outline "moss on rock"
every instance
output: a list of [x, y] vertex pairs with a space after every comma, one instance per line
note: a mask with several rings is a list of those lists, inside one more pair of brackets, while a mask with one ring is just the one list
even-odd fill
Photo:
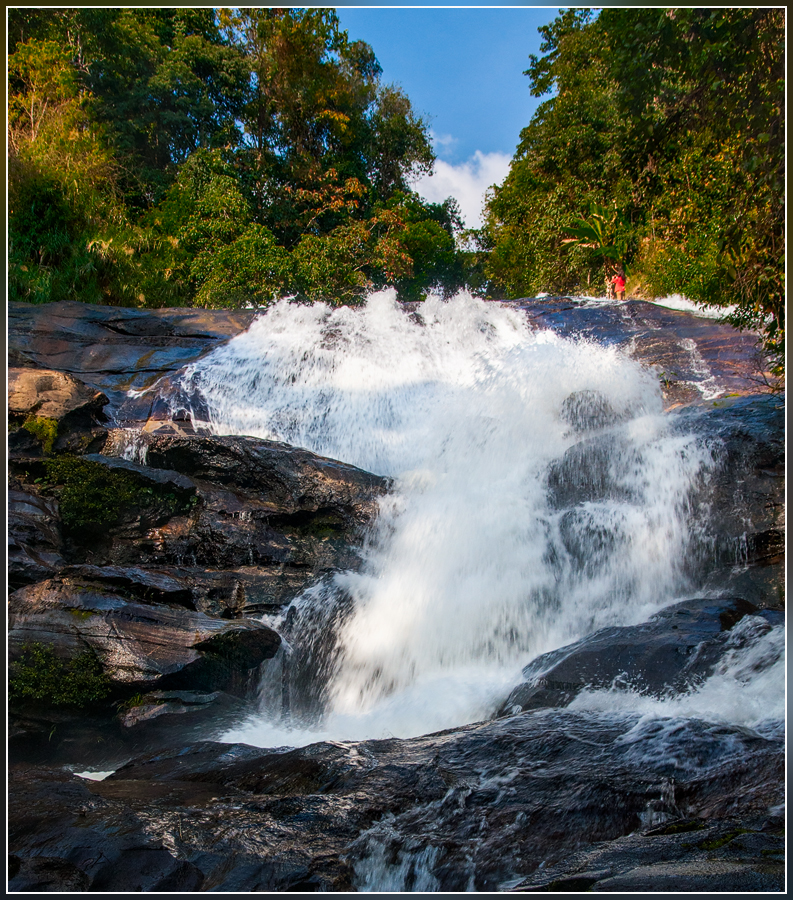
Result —
[[52, 451], [54, 443], [57, 437], [58, 429], [58, 423], [56, 419], [29, 415], [22, 424], [23, 428], [39, 440], [45, 455], [49, 455]]
[[134, 475], [124, 471], [111, 469], [96, 462], [74, 455], [68, 454], [44, 461], [47, 487], [57, 495], [63, 523], [71, 530], [99, 531], [117, 524], [122, 520], [125, 512], [131, 509], [139, 510], [159, 505], [167, 515], [173, 515], [183, 505], [175, 493], [167, 490], [159, 490], [141, 483]]

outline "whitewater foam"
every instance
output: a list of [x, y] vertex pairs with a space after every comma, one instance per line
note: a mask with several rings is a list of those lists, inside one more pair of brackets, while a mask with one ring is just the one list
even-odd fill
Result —
[[[332, 615], [335, 645], [328, 664], [323, 716], [312, 724], [306, 741], [292, 730], [296, 722], [269, 714], [226, 737], [255, 743], [302, 743], [327, 737], [410, 736], [481, 719], [518, 679], [520, 668], [532, 658], [607, 625], [635, 624], [684, 595], [687, 583], [683, 562], [692, 524], [687, 519], [689, 490], [709, 463], [709, 452], [693, 438], [671, 430], [655, 377], [616, 349], [532, 329], [521, 311], [461, 294], [446, 302], [435, 297], [406, 310], [391, 290], [372, 295], [361, 309], [278, 302], [241, 335], [186, 370], [183, 387], [200, 395], [216, 434], [243, 434], [284, 441], [395, 479], [366, 544], [361, 571], [337, 574], [325, 587], [326, 604], [343, 597], [349, 611]], [[548, 468], [582, 439], [594, 442], [605, 436], [612, 456], [602, 476], [610, 488], [568, 510], [549, 501]], [[578, 391], [603, 397], [613, 413], [613, 424], [591, 433], [577, 434], [562, 413], [565, 400]], [[306, 632], [328, 630], [328, 620], [304, 613], [309, 604], [297, 599], [285, 634], [299, 656]]]

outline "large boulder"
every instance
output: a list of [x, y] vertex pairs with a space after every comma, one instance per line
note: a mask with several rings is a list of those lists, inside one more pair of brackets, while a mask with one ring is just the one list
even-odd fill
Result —
[[499, 711], [499, 715], [510, 715], [522, 710], [567, 706], [584, 688], [633, 690], [639, 693], [660, 697], [670, 694], [679, 694], [700, 684], [710, 676], [725, 655], [784, 622], [784, 613], [774, 610], [760, 610], [741, 598], [723, 598], [718, 600], [702, 599], [684, 601], [664, 609], [645, 623], [631, 626], [605, 628], [574, 643], [538, 657], [523, 669], [524, 682], [514, 689]]
[[9, 890], [29, 892], [96, 891], [108, 892], [147, 891], [177, 892], [199, 890], [204, 880], [202, 873], [191, 864], [176, 858], [161, 838], [148, 834], [145, 819], [138, 817], [122, 804], [96, 796], [85, 780], [72, 776], [64, 780], [63, 771], [23, 767], [15, 770], [15, 787], [13, 801], [15, 824], [29, 836], [20, 855], [12, 853], [9, 858]]
[[8, 371], [8, 409], [10, 425], [15, 426], [9, 436], [9, 449], [12, 456], [28, 456], [62, 452], [89, 452], [101, 450], [107, 437], [106, 418], [102, 408], [109, 402], [106, 395], [64, 372], [47, 369], [11, 367]]
[[76, 378], [66, 373], [48, 369], [18, 368], [10, 367], [8, 371], [8, 410], [12, 416], [26, 416], [34, 414], [42, 417], [60, 420], [69, 415], [81, 414], [90, 417], [98, 415], [107, 403], [107, 399], [101, 392], [89, 387]]
[[115, 457], [90, 455], [86, 461], [132, 476], [153, 489], [170, 492], [185, 500], [171, 515], [152, 519], [159, 506], [131, 509], [118, 524], [106, 529], [102, 536], [80, 544], [80, 534], [72, 534], [72, 562], [129, 567], [144, 559], [146, 566], [169, 570], [173, 576], [187, 580], [200, 609], [214, 615], [252, 614], [273, 611], [285, 605], [307, 587], [332, 571], [357, 568], [361, 562], [359, 550], [364, 530], [377, 514], [379, 498], [388, 490], [389, 481], [359, 469], [288, 445], [246, 437], [148, 435], [141, 439], [146, 465]]
[[238, 436], [204, 436], [186, 437], [153, 435], [147, 442], [146, 461], [149, 466], [187, 472], [193, 477], [248, 494], [254, 494], [270, 505], [274, 513], [283, 516], [311, 515], [322, 514], [330, 518], [336, 517], [345, 523], [366, 523], [376, 515], [378, 497], [385, 493], [389, 485], [388, 480], [349, 465], [278, 442]]
[[246, 619], [225, 620], [211, 617], [189, 608], [191, 600], [165, 577], [143, 579], [141, 572], [122, 577], [116, 572], [108, 573], [104, 582], [93, 579], [90, 569], [19, 589], [9, 597], [8, 638], [10, 659], [18, 658], [26, 645], [41, 644], [52, 647], [56, 656], [65, 660], [93, 650], [109, 680], [129, 693], [135, 690], [247, 691], [251, 674], [277, 651], [281, 641], [277, 633], [263, 623]]

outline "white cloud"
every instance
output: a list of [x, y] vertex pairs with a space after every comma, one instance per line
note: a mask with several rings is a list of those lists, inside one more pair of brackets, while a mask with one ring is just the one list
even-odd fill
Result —
[[431, 130], [430, 131], [430, 137], [434, 151], [438, 154], [448, 153], [459, 140], [450, 134], [438, 134]]
[[451, 195], [458, 201], [462, 215], [467, 227], [476, 228], [482, 225], [482, 212], [485, 192], [491, 185], [500, 184], [509, 172], [510, 155], [498, 152], [484, 153], [477, 151], [470, 159], [455, 166], [438, 158], [435, 163], [433, 175], [423, 176], [414, 183], [413, 188], [426, 200], [432, 202], [441, 202]]

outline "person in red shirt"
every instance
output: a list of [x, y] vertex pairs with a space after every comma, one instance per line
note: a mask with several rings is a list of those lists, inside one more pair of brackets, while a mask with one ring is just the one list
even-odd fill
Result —
[[622, 270], [618, 270], [616, 274], [612, 277], [611, 281], [614, 286], [617, 299], [621, 301], [624, 300], [625, 288], [626, 281]]

